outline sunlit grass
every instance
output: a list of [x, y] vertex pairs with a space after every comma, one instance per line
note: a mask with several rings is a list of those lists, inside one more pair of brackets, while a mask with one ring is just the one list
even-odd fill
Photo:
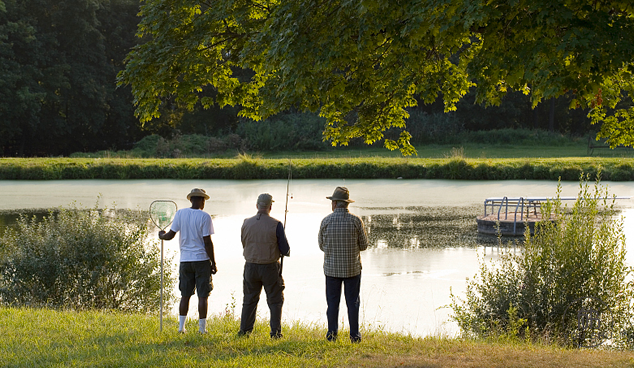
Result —
[[[254, 179], [286, 179], [288, 175], [289, 160], [292, 161], [293, 179], [324, 179], [337, 178], [360, 179], [449, 179], [472, 180], [558, 180], [577, 181], [582, 171], [593, 175], [601, 168], [603, 180], [625, 181], [634, 180], [634, 159], [625, 157], [609, 157], [557, 156], [552, 154], [547, 157], [517, 157], [495, 158], [490, 152], [474, 159], [469, 147], [452, 147], [439, 152], [441, 158], [367, 156], [363, 157], [330, 157], [300, 158], [293, 156], [282, 158], [266, 158], [260, 154], [241, 154], [236, 158], [226, 159], [214, 158], [160, 159], [86, 158], [0, 158], [0, 180], [49, 180], [72, 179], [229, 179], [233, 180]], [[545, 147], [540, 153], [548, 152]]]
[[355, 366], [379, 367], [396, 366], [425, 367], [624, 367], [634, 365], [634, 353], [593, 350], [569, 350], [514, 341], [476, 341], [435, 337], [421, 338], [378, 331], [364, 331], [364, 340], [359, 344], [353, 344], [343, 337], [333, 344], [325, 340], [323, 326], [295, 323], [283, 326], [284, 338], [277, 340], [269, 339], [266, 321], [259, 321], [252, 336], [237, 337], [239, 322], [231, 316], [215, 316], [208, 321], [208, 334], [200, 335], [197, 331], [197, 321], [188, 321], [187, 334], [177, 334], [175, 318], [165, 318], [163, 333], [158, 332], [158, 318], [152, 316], [111, 312], [61, 312], [43, 309], [11, 308], [0, 308], [0, 360], [2, 366], [13, 367], [58, 366], [97, 367], [127, 367], [131, 366], [174, 367], [210, 366], [217, 367], [338, 367]]

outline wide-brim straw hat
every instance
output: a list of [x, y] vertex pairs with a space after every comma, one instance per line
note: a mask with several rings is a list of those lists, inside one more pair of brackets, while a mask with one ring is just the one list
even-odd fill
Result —
[[326, 198], [331, 200], [334, 201], [341, 201], [345, 202], [350, 203], [354, 202], [354, 200], [349, 199], [349, 190], [345, 187], [337, 187], [334, 191], [332, 196], [326, 197]]
[[191, 201], [191, 197], [201, 197], [207, 200], [210, 198], [208, 194], [207, 196], [205, 189], [195, 188], [191, 190], [191, 192], [187, 195], [187, 199]]

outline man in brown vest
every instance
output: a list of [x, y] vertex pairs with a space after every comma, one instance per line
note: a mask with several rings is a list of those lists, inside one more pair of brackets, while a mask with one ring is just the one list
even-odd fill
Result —
[[244, 250], [243, 254], [246, 260], [243, 277], [243, 292], [244, 296], [239, 335], [245, 335], [252, 332], [256, 317], [256, 312], [262, 287], [264, 287], [267, 297], [267, 301], [270, 311], [270, 324], [271, 330], [270, 335], [273, 339], [282, 337], [281, 330], [281, 317], [284, 298], [283, 294], [284, 286], [279, 260], [281, 256], [290, 256], [290, 248], [288, 244], [282, 223], [276, 219], [269, 216], [272, 206], [272, 195], [265, 193], [259, 196], [256, 204], [257, 214], [250, 218], [245, 219], [241, 231], [241, 239]]

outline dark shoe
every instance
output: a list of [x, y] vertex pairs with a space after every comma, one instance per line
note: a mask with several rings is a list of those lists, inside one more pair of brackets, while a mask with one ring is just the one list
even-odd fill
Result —
[[248, 337], [251, 333], [253, 331], [247, 331], [239, 330], [238, 335], [240, 337]]
[[360, 343], [361, 341], [361, 336], [351, 336], [350, 339], [352, 343]]
[[333, 342], [337, 340], [337, 332], [328, 332], [326, 338], [329, 341]]
[[283, 334], [279, 332], [275, 333], [270, 333], [270, 337], [273, 339], [279, 339], [283, 337]]

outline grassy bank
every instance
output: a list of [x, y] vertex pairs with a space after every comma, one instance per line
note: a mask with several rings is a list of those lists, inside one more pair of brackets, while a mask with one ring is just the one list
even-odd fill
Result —
[[[595, 174], [601, 167], [603, 180], [624, 181], [634, 180], [634, 159], [626, 158], [571, 157], [563, 158], [465, 158], [461, 157], [441, 158], [366, 157], [362, 158], [296, 158], [292, 160], [294, 179], [322, 179], [332, 178], [365, 179], [395, 178], [414, 179], [508, 180], [528, 179], [543, 180], [561, 180], [577, 181], [581, 172]], [[256, 158], [243, 156], [233, 159], [152, 159], [24, 158], [0, 158], [0, 180], [50, 180], [73, 179], [285, 179], [288, 175], [288, 160]]]
[[60, 312], [43, 309], [24, 309], [0, 308], [0, 330], [4, 332], [0, 344], [0, 362], [7, 367], [59, 366], [100, 367], [146, 366], [177, 367], [211, 366], [216, 367], [345, 367], [349, 366], [382, 367], [574, 367], [626, 367], [634, 365], [634, 353], [596, 350], [571, 350], [512, 342], [481, 342], [439, 338], [418, 338], [367, 330], [361, 344], [352, 344], [344, 338], [332, 344], [325, 340], [323, 328], [303, 325], [284, 326], [284, 337], [279, 340], [270, 340], [265, 324], [256, 325], [255, 333], [246, 339], [236, 335], [240, 323], [231, 317], [216, 317], [208, 320], [208, 335], [197, 334], [197, 321], [189, 321], [189, 332], [183, 335], [176, 333], [176, 320], [165, 319], [163, 333], [158, 333], [158, 321], [156, 317], [132, 314], [93, 312]]

